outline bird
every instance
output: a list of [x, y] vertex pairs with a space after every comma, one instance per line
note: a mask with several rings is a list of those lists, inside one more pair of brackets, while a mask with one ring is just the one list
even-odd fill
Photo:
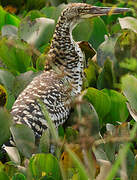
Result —
[[13, 119], [15, 124], [24, 124], [31, 128], [37, 137], [41, 137], [42, 133], [48, 128], [48, 124], [44, 116], [40, 105], [38, 100], [40, 100], [45, 106], [51, 118], [54, 123], [56, 128], [64, 123], [68, 118], [70, 114], [71, 108], [71, 103], [73, 99], [81, 93], [82, 89], [82, 85], [84, 74], [84, 55], [78, 43], [73, 40], [72, 32], [75, 27], [81, 20], [98, 16], [108, 15], [111, 11], [111, 14], [117, 14], [122, 13], [128, 11], [128, 8], [121, 8], [101, 7], [93, 6], [89, 4], [83, 3], [71, 3], [63, 10], [57, 22], [51, 43], [49, 51], [46, 56], [45, 65], [43, 72], [39, 75], [35, 77], [25, 89], [21, 92], [13, 105], [11, 112]]

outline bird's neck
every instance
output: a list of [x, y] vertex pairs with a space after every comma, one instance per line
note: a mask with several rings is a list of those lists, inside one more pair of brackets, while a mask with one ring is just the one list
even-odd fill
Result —
[[63, 16], [61, 16], [56, 26], [55, 32], [53, 36], [53, 38], [50, 49], [48, 55], [51, 60], [51, 64], [53, 62], [54, 65], [58, 67], [62, 67], [64, 68], [64, 72], [66, 72], [66, 78], [74, 87], [75, 85], [74, 95], [79, 93], [81, 92], [83, 73], [83, 69], [84, 59], [83, 54], [78, 44], [73, 40], [72, 33], [73, 28], [76, 23], [67, 21]]

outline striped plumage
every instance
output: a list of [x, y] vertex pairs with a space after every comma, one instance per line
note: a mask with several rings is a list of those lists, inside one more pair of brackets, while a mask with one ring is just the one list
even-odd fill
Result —
[[[37, 100], [39, 99], [45, 104], [49, 114], [57, 127], [65, 122], [68, 118], [70, 112], [71, 106], [70, 106], [72, 99], [80, 93], [82, 88], [82, 83], [84, 63], [84, 57], [80, 48], [78, 44], [73, 40], [72, 35], [72, 31], [75, 26], [82, 18], [87, 18], [100, 15], [108, 14], [111, 8], [102, 8], [96, 7], [82, 3], [75, 3], [67, 6], [67, 8], [62, 12], [57, 24], [49, 52], [47, 58], [45, 69], [39, 76], [35, 77], [32, 81], [26, 88], [19, 96], [15, 102], [12, 109], [11, 113], [16, 123], [20, 123], [27, 124], [34, 132], [36, 136], [41, 136], [43, 132], [47, 127], [47, 123], [43, 115], [39, 104]], [[114, 12], [117, 13], [117, 8]]]

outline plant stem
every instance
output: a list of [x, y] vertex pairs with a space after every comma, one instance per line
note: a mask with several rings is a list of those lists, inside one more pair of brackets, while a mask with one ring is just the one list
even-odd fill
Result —
[[[112, 167], [112, 168], [109, 174], [106, 179], [107, 180], [112, 180], [115, 176], [117, 172], [120, 165], [126, 156], [127, 153], [131, 145], [131, 143], [126, 143], [120, 151], [117, 157], [117, 159]], [[135, 124], [131, 131], [130, 132], [130, 138], [131, 140], [134, 139], [135, 136], [137, 131], [137, 123], [135, 123]]]

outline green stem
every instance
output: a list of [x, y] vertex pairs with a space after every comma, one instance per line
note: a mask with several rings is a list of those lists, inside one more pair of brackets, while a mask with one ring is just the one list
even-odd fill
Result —
[[[127, 153], [130, 148], [131, 144], [132, 143], [126, 143], [120, 151], [115, 162], [112, 167], [110, 172], [106, 179], [107, 180], [112, 180], [115, 176], [118, 170], [120, 165], [126, 156]], [[131, 140], [134, 139], [135, 136], [137, 131], [137, 123], [135, 123], [135, 124], [131, 131], [130, 132], [130, 136]]]
[[69, 155], [72, 159], [77, 168], [78, 168], [79, 172], [79, 177], [80, 179], [78, 180], [89, 180], [88, 174], [84, 166], [81, 161], [77, 156], [71, 149], [66, 146], [65, 147], [65, 148]]
[[[56, 144], [56, 146], [59, 142], [59, 138], [58, 135], [57, 130], [54, 123], [53, 122], [50, 116], [49, 115], [49, 114], [44, 104], [39, 100], [38, 101], [39, 105], [40, 103], [41, 109], [42, 111], [46, 121], [47, 121], [49, 130], [50, 130], [52, 137]], [[58, 147], [56, 149], [56, 153], [58, 159], [60, 156], [60, 151]]]

